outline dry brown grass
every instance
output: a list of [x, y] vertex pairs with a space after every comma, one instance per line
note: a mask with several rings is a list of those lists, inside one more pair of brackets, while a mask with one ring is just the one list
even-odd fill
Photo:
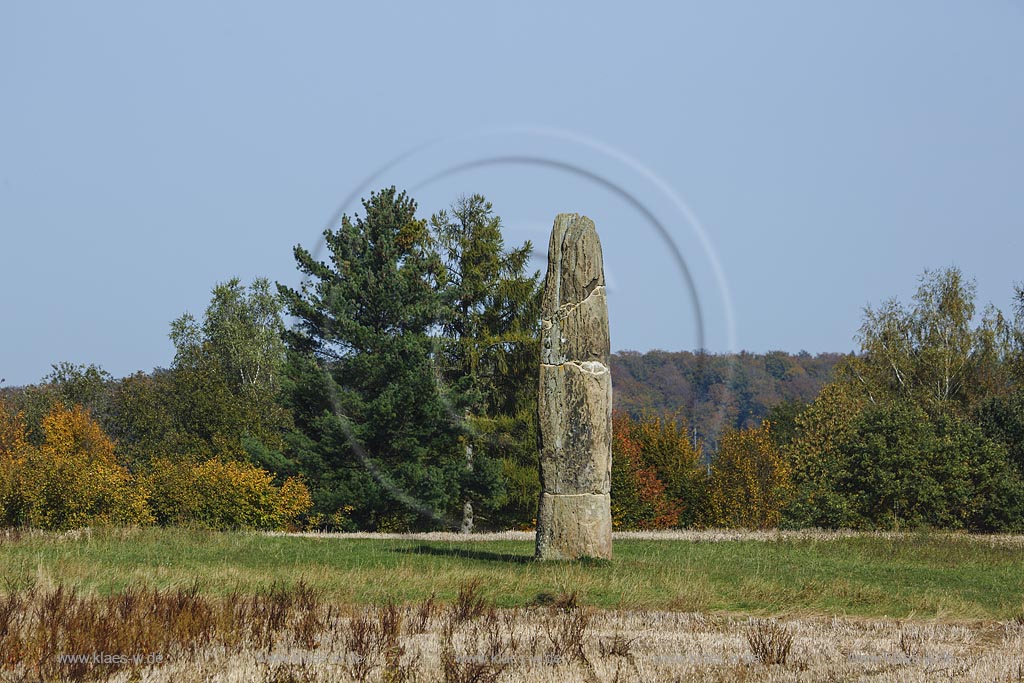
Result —
[[501, 611], [482, 596], [480, 584], [466, 583], [455, 601], [445, 606], [432, 599], [416, 604], [351, 607], [328, 604], [317, 591], [300, 582], [291, 586], [276, 585], [252, 595], [203, 596], [193, 585], [167, 590], [126, 589], [107, 596], [85, 596], [65, 587], [8, 586], [0, 596], [0, 681], [261, 681], [265, 683], [312, 683], [318, 681], [497, 683], [508, 681], [573, 682], [708, 681], [1024, 681], [1024, 618], [1000, 622], [951, 623], [822, 617], [769, 621], [681, 612], [596, 610], [578, 605], [571, 593], [543, 605]]

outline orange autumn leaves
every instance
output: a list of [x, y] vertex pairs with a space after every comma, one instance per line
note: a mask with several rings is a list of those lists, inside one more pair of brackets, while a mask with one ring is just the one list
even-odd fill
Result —
[[60, 530], [99, 525], [144, 525], [167, 520], [213, 527], [288, 528], [312, 506], [308, 491], [301, 481], [290, 479], [279, 487], [273, 485], [270, 474], [247, 463], [213, 460], [196, 464], [184, 462], [168, 466], [178, 477], [170, 482], [156, 467], [146, 472], [133, 473], [116, 459], [114, 444], [83, 407], [55, 404], [42, 421], [42, 443], [29, 443], [24, 417], [0, 401], [0, 525]]
[[647, 530], [683, 527], [724, 527], [767, 528], [777, 526], [791, 494], [789, 467], [771, 440], [768, 424], [744, 430], [731, 430], [721, 435], [716, 454], [708, 465], [702, 445], [691, 440], [684, 420], [655, 417], [634, 418], [618, 412], [613, 419], [612, 515], [614, 528], [621, 530]]
[[[680, 502], [667, 495], [667, 488], [651, 458], [646, 458], [642, 430], [649, 428], [650, 421], [635, 421], [625, 414], [616, 414], [613, 419], [612, 488], [611, 494], [613, 527], [617, 529], [663, 529], [678, 526], [683, 510]], [[680, 459], [693, 455], [680, 449]], [[667, 473], [660, 473], [667, 478]]]

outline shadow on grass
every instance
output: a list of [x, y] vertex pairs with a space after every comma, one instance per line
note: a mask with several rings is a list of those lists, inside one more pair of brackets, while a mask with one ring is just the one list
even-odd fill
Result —
[[[428, 555], [485, 561], [512, 564], [534, 564], [536, 561], [533, 555], [505, 553], [450, 547], [439, 547], [423, 544], [411, 547], [392, 548], [394, 552], [409, 554]], [[612, 561], [600, 558], [584, 557], [576, 560], [547, 560], [540, 563], [547, 565], [563, 564], [587, 567], [611, 567]]]
[[530, 564], [534, 562], [534, 555], [527, 555], [508, 553], [502, 553], [462, 548], [450, 548], [436, 547], [424, 544], [412, 547], [394, 548], [394, 552], [409, 554], [441, 556], [501, 563], [518, 564]]

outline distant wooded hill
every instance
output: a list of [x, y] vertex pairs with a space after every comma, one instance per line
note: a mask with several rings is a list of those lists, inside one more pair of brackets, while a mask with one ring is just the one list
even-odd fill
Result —
[[831, 378], [833, 369], [845, 354], [824, 353], [813, 356], [806, 352], [794, 354], [778, 351], [761, 354], [705, 354], [689, 352], [669, 352], [656, 350], [648, 352], [620, 351], [611, 355], [614, 408], [637, 417], [646, 413], [676, 415], [686, 418], [691, 429], [696, 429], [698, 436], [713, 445], [718, 434], [726, 427], [744, 428], [760, 424], [772, 407], [785, 402], [810, 402]]

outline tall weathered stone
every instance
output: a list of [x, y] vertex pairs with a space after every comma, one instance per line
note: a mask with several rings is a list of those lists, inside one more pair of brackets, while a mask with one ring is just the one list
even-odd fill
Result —
[[536, 556], [540, 559], [610, 558], [612, 553], [610, 500], [612, 387], [608, 361], [610, 346], [602, 251], [593, 221], [577, 214], [559, 214], [555, 220], [548, 251], [548, 267], [543, 297], [539, 400], [540, 462], [542, 491], [538, 508]]

